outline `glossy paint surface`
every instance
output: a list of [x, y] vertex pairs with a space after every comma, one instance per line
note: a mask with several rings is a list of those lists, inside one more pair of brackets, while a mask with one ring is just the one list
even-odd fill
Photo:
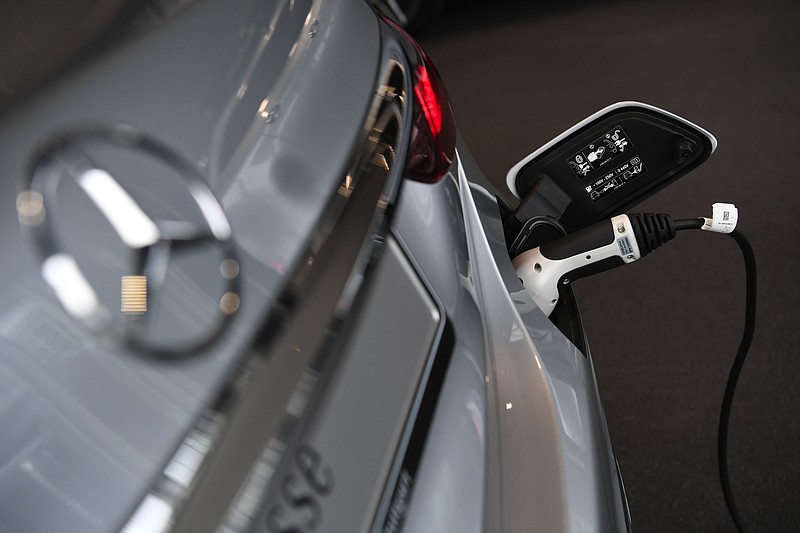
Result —
[[[514, 274], [506, 253], [496, 200], [462, 142], [449, 173], [437, 185], [405, 181], [386, 236], [361, 228], [353, 232], [383, 250], [363, 273], [363, 289], [353, 301], [328, 293], [323, 299], [345, 317], [343, 329], [328, 331], [313, 307], [319, 300], [303, 301], [318, 344], [341, 356], [342, 367], [316, 366], [300, 323], [281, 349], [296, 359], [257, 357], [266, 352], [270, 309], [285, 310], [278, 296], [315, 257], [305, 254], [333, 229], [325, 212], [346, 181], [376, 93], [390, 41], [366, 5], [353, 0], [270, 2], [199, 1], [161, 27], [125, 42], [2, 118], [2, 165], [0, 231], [4, 252], [0, 324], [0, 530], [104, 531], [123, 527], [131, 515], [158, 531], [174, 527], [166, 500], [156, 498], [161, 479], [197, 495], [175, 527], [189, 530], [213, 520], [235, 530], [282, 531], [297, 519], [304, 529], [380, 530], [392, 486], [424, 396], [431, 363], [443, 349], [443, 323], [453, 329], [447, 369], [429, 407], [433, 411], [403, 518], [405, 530], [624, 529], [623, 505], [591, 364], [533, 305]], [[127, 124], [198, 169], [223, 208], [237, 246], [241, 304], [230, 327], [207, 351], [168, 362], [114, 349], [87, 332], [66, 313], [40, 275], [41, 260], [21, 230], [14, 200], [36, 147], [50, 135], [94, 124]], [[59, 233], [90, 279], [110, 263], [120, 263], [118, 234], [98, 226], [69, 193], [46, 216], [72, 216]], [[146, 175], [132, 153], [91, 148], [89, 155], [111, 175], [138, 189], [143, 206], [185, 216], [159, 176]], [[245, 420], [206, 418], [208, 407], [231, 375], [243, 370], [276, 386], [262, 397], [250, 395]], [[292, 439], [248, 443], [247, 456], [230, 452], [250, 434], [242, 429], [280, 393], [292, 397]], [[218, 305], [216, 292], [204, 283], [188, 284], [174, 304], [187, 309]], [[217, 463], [199, 481], [193, 476], [219, 434]], [[179, 279], [191, 279], [211, 258], [201, 256], [177, 266]], [[318, 488], [319, 502], [298, 492], [297, 464], [308, 488]], [[297, 391], [288, 376], [282, 389], [276, 383], [286, 368], [304, 377]], [[386, 209], [387, 195], [363, 209]], [[371, 356], [388, 337], [392, 345], [379, 356]], [[251, 434], [267, 439], [269, 430], [254, 426]], [[231, 507], [214, 496], [235, 493]], [[319, 377], [319, 395], [304, 394]], [[165, 329], [185, 327], [178, 320], [164, 324]], [[325, 294], [324, 286], [297, 295]], [[335, 490], [324, 481], [343, 479]], [[364, 402], [364, 413], [351, 415]]]
[[[344, 172], [356, 138], [360, 135], [375, 81], [379, 47], [377, 22], [367, 7], [351, 2], [216, 2], [197, 2], [162, 26], [125, 42], [8, 113], [2, 122], [0, 238], [4, 249], [17, 251], [3, 254], [0, 380], [3, 398], [0, 414], [0, 530], [104, 531], [120, 527], [229, 373], [248, 338], [252, 337], [293, 267]], [[149, 360], [134, 353], [117, 353], [90, 335], [67, 315], [39, 275], [39, 260], [20, 229], [13, 201], [36, 146], [53, 133], [71, 131], [92, 124], [129, 124], [199, 168], [226, 210], [241, 251], [242, 297], [237, 319], [218, 344], [201, 355], [170, 363]], [[113, 235], [85, 225], [65, 197], [59, 212], [75, 214], [76, 224], [63, 228], [75, 256], [100, 258], [96, 250], [114, 251]], [[136, 175], [138, 169], [124, 153], [95, 155], [112, 174], [135, 182], [154, 178]], [[217, 306], [206, 288], [181, 295], [197, 307]], [[69, 231], [89, 231], [82, 239]], [[159, 191], [169, 210], [170, 197]]]
[[[395, 227], [437, 294], [448, 295], [445, 306], [456, 320], [456, 347], [409, 512], [408, 528], [446, 528], [451, 519], [467, 530], [625, 530], [626, 521], [620, 486], [590, 360], [570, 343], [531, 301], [510, 266], [494, 196], [485, 189], [485, 181], [462, 143], [455, 172], [433, 190], [406, 184]], [[450, 243], [451, 254], [437, 256], [434, 251], [445, 241]], [[455, 266], [458, 277], [447, 275]], [[427, 230], [418, 232], [421, 223]]]

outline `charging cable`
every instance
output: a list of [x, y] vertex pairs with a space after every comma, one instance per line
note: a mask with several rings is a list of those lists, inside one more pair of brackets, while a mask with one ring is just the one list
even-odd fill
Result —
[[748, 240], [736, 227], [738, 220], [738, 209], [732, 204], [714, 203], [712, 217], [674, 220], [668, 214], [623, 214], [587, 227], [552, 242], [520, 254], [511, 261], [526, 290], [544, 313], [549, 316], [559, 300], [559, 288], [575, 280], [636, 261], [675, 237], [677, 231], [696, 229], [730, 235], [738, 245], [744, 258], [746, 278], [745, 324], [742, 338], [727, 381], [721, 409], [718, 433], [718, 469], [723, 495], [730, 514], [738, 530], [745, 532], [731, 489], [727, 463], [727, 444], [730, 414], [735, 390], [742, 367], [753, 338], [755, 326], [757, 285], [755, 256]]

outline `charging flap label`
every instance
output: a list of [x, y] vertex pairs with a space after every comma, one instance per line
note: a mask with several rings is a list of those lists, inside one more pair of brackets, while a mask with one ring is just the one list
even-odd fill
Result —
[[615, 157], [626, 152], [630, 151], [633, 147], [631, 140], [620, 126], [615, 126], [593, 142], [586, 146], [567, 160], [568, 165], [577, 176], [582, 179], [586, 177], [591, 173], [606, 166]]
[[599, 200], [609, 193], [619, 188], [648, 170], [640, 156], [635, 156], [585, 186], [586, 191], [592, 201], [595, 202]]

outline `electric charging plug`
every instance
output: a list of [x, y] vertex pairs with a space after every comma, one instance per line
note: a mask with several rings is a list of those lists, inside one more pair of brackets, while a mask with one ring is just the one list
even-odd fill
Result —
[[665, 214], [630, 214], [617, 216], [518, 255], [512, 263], [525, 288], [544, 313], [549, 316], [559, 300], [558, 288], [576, 279], [600, 272], [635, 261], [673, 238], [678, 230], [697, 229], [730, 235], [741, 249], [745, 265], [746, 288], [745, 309], [745, 325], [741, 341], [726, 384], [720, 415], [718, 430], [718, 468], [721, 486], [726, 505], [738, 531], [744, 532], [743, 522], [737, 507], [730, 482], [727, 460], [728, 429], [733, 400], [740, 373], [754, 336], [756, 316], [757, 279], [755, 255], [749, 241], [736, 227], [738, 220], [738, 209], [732, 204], [714, 203], [712, 217], [676, 220]]
[[738, 212], [732, 204], [716, 203], [713, 217], [673, 221], [670, 215], [649, 213], [620, 215], [585, 228], [552, 242], [522, 253], [512, 260], [512, 264], [526, 290], [544, 313], [549, 316], [557, 304], [559, 296], [559, 287], [581, 278], [634, 262], [675, 237], [677, 230], [693, 228], [725, 233], [730, 233], [735, 228]]

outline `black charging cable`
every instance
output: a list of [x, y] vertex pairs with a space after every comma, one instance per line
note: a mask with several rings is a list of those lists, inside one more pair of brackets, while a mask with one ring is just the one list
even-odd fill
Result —
[[[744, 533], [745, 529], [735, 501], [730, 482], [727, 455], [727, 446], [730, 416], [735, 392], [739, 377], [754, 336], [756, 316], [757, 282], [757, 276], [755, 256], [751, 244], [742, 232], [737, 228], [728, 234], [736, 242], [740, 249], [744, 260], [746, 281], [745, 310], [745, 322], [742, 337], [727, 380], [720, 413], [718, 432], [718, 470], [722, 490], [728, 510], [738, 531]], [[702, 229], [705, 223], [705, 219], [684, 219], [674, 221], [675, 230]]]
[[[738, 228], [734, 228], [728, 235], [738, 244], [744, 260], [746, 283], [745, 308], [745, 321], [742, 337], [728, 377], [720, 411], [717, 442], [718, 472], [725, 503], [737, 529], [741, 533], [746, 532], [735, 501], [730, 481], [727, 454], [730, 416], [734, 397], [741, 371], [754, 336], [756, 316], [757, 276], [755, 256], [751, 245], [746, 237]], [[675, 236], [675, 232], [694, 229], [708, 229], [708, 220], [704, 218], [684, 219], [672, 221], [668, 215], [660, 214], [656, 215], [647, 213], [643, 215], [635, 214], [628, 215], [632, 222], [643, 255]]]
[[721, 408], [718, 432], [718, 470], [724, 498], [730, 514], [738, 530], [743, 533], [744, 529], [734, 499], [728, 471], [727, 446], [731, 408], [739, 376], [754, 335], [756, 312], [756, 264], [752, 247], [742, 232], [735, 227], [739, 212], [733, 204], [716, 203], [714, 207], [714, 217], [673, 220], [668, 214], [636, 213], [616, 216], [530, 250], [520, 252], [521, 246], [538, 222], [531, 219], [512, 245], [514, 268], [525, 288], [542, 311], [549, 316], [559, 299], [559, 289], [578, 278], [585, 277], [638, 260], [674, 238], [677, 231], [697, 229], [730, 235], [738, 245], [744, 258], [746, 279], [745, 320], [743, 335], [728, 378]]

